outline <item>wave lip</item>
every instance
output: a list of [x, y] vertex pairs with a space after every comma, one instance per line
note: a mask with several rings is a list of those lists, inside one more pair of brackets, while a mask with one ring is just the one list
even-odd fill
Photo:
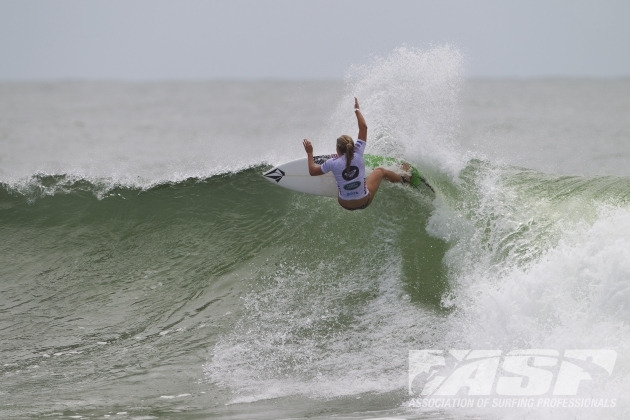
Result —
[[134, 177], [128, 176], [89, 176], [71, 173], [36, 173], [30, 176], [13, 181], [0, 182], [0, 186], [6, 195], [24, 196], [31, 203], [40, 198], [58, 195], [89, 193], [93, 195], [99, 200], [104, 198], [110, 193], [115, 190], [135, 191], [139, 192], [146, 191], [168, 185], [182, 185], [207, 181], [213, 178], [244, 173], [255, 168], [267, 168], [268, 164], [264, 163], [228, 168], [216, 168], [210, 171], [173, 173], [170, 177], [147, 179], [138, 175]]

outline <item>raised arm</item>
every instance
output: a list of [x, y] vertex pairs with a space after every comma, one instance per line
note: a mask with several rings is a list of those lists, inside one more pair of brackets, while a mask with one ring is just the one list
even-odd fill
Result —
[[307, 154], [309, 174], [312, 176], [323, 175], [324, 173], [322, 170], [320, 165], [316, 165], [314, 161], [313, 154], [313, 149], [312, 145], [310, 141], [306, 139], [303, 140], [303, 145]]
[[357, 118], [359, 131], [357, 138], [366, 142], [367, 142], [367, 125], [360, 109], [358, 101], [356, 97], [355, 98], [355, 113]]

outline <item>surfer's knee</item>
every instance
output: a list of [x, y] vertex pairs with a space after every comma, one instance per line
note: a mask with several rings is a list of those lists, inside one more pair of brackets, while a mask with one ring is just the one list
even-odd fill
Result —
[[401, 182], [400, 178], [401, 177], [394, 172], [393, 172], [384, 168], [379, 167], [374, 170], [377, 171], [381, 172], [379, 173], [380, 179], [384, 178], [391, 182]]
[[385, 176], [384, 168], [376, 167], [369, 176], [367, 180], [367, 187], [373, 194], [377, 190], [381, 182]]
[[373, 173], [376, 173], [381, 179], [385, 177], [386, 177], [386, 171], [385, 169], [381, 167], [378, 167], [374, 169]]

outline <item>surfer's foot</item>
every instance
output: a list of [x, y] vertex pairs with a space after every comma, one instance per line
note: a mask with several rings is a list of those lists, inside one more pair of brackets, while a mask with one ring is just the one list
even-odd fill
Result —
[[402, 176], [401, 174], [402, 184], [406, 184], [413, 185], [412, 183], [413, 179], [413, 171], [410, 164], [404, 163], [402, 166], [402, 168], [405, 173]]
[[[414, 186], [413, 181], [414, 181], [414, 173], [413, 169], [409, 163], [403, 163], [402, 168], [405, 172], [405, 174], [400, 176], [402, 180], [401, 183], [404, 184], [409, 184], [410, 186]], [[418, 185], [415, 186], [417, 188], [420, 183], [425, 184], [434, 194], [436, 190], [428, 183], [424, 177], [422, 177], [418, 172], [419, 180]]]

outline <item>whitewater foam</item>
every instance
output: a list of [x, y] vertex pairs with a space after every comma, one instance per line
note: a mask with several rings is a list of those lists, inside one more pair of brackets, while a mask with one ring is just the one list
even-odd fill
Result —
[[[495, 349], [552, 348], [560, 350], [578, 348], [613, 349], [620, 355], [614, 376], [587, 388], [588, 397], [617, 398], [620, 402], [614, 414], [603, 414], [605, 418], [624, 418], [630, 408], [622, 396], [628, 392], [628, 360], [625, 356], [630, 338], [627, 321], [630, 302], [630, 214], [623, 189], [616, 188], [619, 181], [605, 177], [599, 182], [575, 177], [557, 178], [525, 171], [507, 167], [476, 167], [476, 188], [457, 196], [458, 202], [448, 204], [448, 198], [436, 201], [436, 210], [429, 223], [429, 232], [453, 244], [444, 260], [450, 271], [451, 292], [443, 302], [456, 310], [449, 316], [445, 348], [488, 348]], [[534, 414], [539, 418], [592, 418], [593, 414], [567, 409]], [[524, 414], [501, 412], [503, 418], [531, 418]], [[626, 191], [630, 182], [625, 180]]]
[[[214, 348], [212, 361], [204, 367], [209, 378], [228, 386], [236, 393], [232, 403], [248, 402], [301, 394], [313, 397], [326, 398], [349, 396], [371, 392], [382, 393], [398, 390], [406, 370], [407, 347], [395, 344], [400, 342], [412, 346], [426, 345], [432, 341], [432, 326], [436, 321], [435, 315], [413, 304], [408, 295], [400, 288], [401, 262], [390, 247], [364, 243], [363, 256], [349, 273], [339, 273], [340, 262], [322, 263], [315, 269], [300, 269], [295, 262], [280, 271], [266, 282], [261, 290], [254, 291], [244, 298], [246, 314], [234, 331]], [[390, 231], [386, 234], [390, 239], [395, 233]]]

